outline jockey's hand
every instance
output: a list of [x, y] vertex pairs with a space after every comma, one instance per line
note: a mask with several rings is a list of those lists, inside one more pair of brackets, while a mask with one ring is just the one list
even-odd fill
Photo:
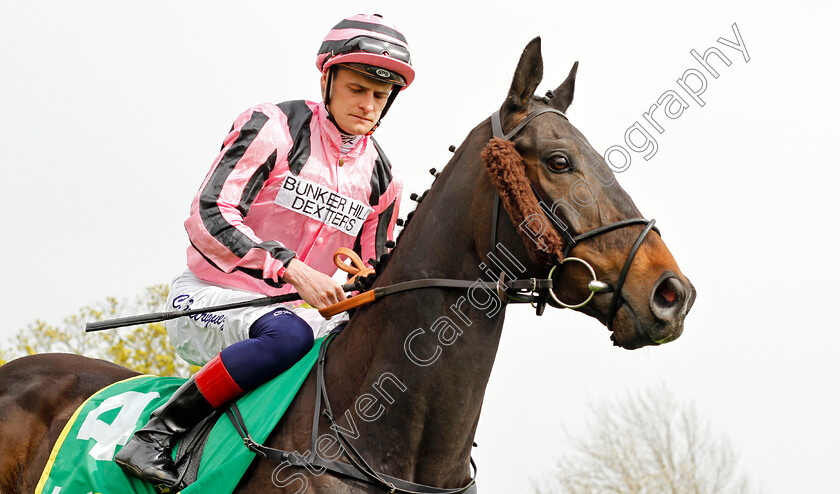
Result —
[[314, 307], [320, 309], [344, 300], [346, 296], [340, 284], [332, 278], [310, 267], [297, 259], [292, 259], [286, 268], [282, 281], [292, 284], [305, 302]]

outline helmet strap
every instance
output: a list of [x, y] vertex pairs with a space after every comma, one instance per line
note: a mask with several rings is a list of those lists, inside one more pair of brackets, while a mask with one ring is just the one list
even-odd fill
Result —
[[331, 94], [331, 88], [333, 76], [333, 72], [332, 67], [328, 68], [327, 80], [325, 88], [324, 102], [325, 108], [327, 111], [327, 119], [343, 134], [351, 135], [349, 133], [342, 129], [338, 123], [332, 115], [329, 109], [330, 98]]
[[327, 80], [325, 88], [324, 102], [326, 107], [329, 104], [330, 100], [333, 75], [332, 67], [328, 68]]
[[383, 109], [379, 119], [373, 127], [366, 135], [371, 135], [378, 127], [381, 123], [387, 112], [395, 100], [401, 89], [398, 86], [394, 85], [389, 96], [387, 101]]

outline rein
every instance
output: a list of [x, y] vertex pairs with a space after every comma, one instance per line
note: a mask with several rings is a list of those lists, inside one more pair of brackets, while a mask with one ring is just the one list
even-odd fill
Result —
[[[383, 298], [389, 295], [422, 288], [467, 288], [479, 287], [489, 290], [494, 290], [503, 302], [512, 302], [533, 303], [533, 299], [537, 294], [551, 289], [553, 284], [551, 279], [538, 279], [534, 278], [519, 280], [505, 280], [503, 274], [497, 282], [492, 282], [450, 279], [442, 278], [426, 278], [397, 283], [371, 289], [332, 305], [319, 310], [322, 316], [328, 318], [334, 315]], [[340, 247], [334, 256], [334, 263], [342, 270], [354, 276], [349, 281], [354, 283], [358, 277], [373, 273], [373, 270], [365, 266], [358, 254], [348, 248]], [[352, 265], [348, 266], [339, 258], [343, 255], [351, 261]]]

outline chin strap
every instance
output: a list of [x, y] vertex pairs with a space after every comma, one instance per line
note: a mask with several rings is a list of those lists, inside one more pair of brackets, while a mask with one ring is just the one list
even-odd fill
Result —
[[342, 134], [350, 134], [343, 130], [331, 114], [329, 108], [330, 101], [331, 97], [331, 89], [333, 77], [333, 71], [331, 66], [328, 70], [327, 81], [325, 89], [324, 101], [324, 105], [327, 112], [327, 120], [331, 122]]
[[371, 135], [378, 127], [381, 123], [387, 112], [395, 100], [400, 91], [400, 88], [393, 86], [386, 103], [380, 115], [380, 117], [376, 124], [373, 127], [366, 135]]

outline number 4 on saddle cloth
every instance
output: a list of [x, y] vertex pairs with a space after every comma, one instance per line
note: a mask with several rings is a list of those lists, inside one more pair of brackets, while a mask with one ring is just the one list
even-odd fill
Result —
[[[159, 492], [153, 485], [126, 474], [113, 460], [114, 455], [149, 418], [152, 412], [166, 401], [186, 379], [143, 375], [117, 382], [99, 391], [80, 406], [68, 422], [55, 444], [36, 489], [35, 494], [138, 493], [151, 494]], [[180, 460], [183, 452], [193, 449], [191, 438], [199, 445], [178, 466], [187, 470], [183, 480], [190, 484], [179, 492], [186, 494], [206, 492], [228, 493], [233, 491], [256, 455], [245, 446], [229, 419], [215, 420], [221, 415], [217, 412], [207, 422], [195, 428], [179, 445], [175, 454], [176, 461]], [[240, 398], [237, 403], [253, 440], [263, 442], [279, 421], [317, 360], [324, 338], [320, 338], [307, 355], [287, 371]], [[205, 437], [207, 441], [202, 450], [200, 443]]]

